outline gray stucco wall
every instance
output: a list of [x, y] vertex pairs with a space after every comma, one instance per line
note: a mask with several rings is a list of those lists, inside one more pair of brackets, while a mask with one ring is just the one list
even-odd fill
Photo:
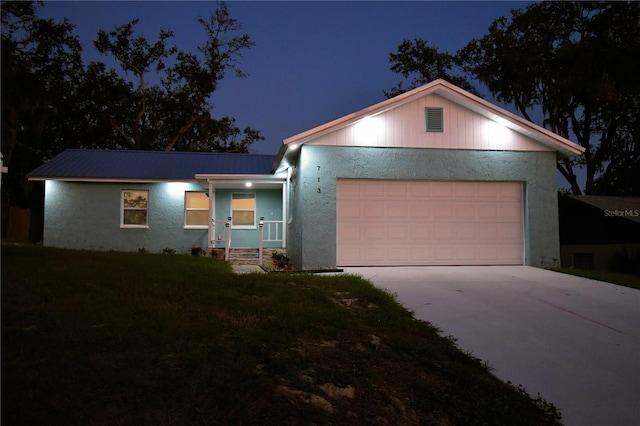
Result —
[[[184, 191], [203, 191], [202, 187], [195, 183], [97, 183], [46, 181], [45, 204], [44, 245], [64, 248], [102, 250], [133, 251], [143, 248], [152, 252], [159, 252], [166, 247], [173, 249], [180, 253], [188, 253], [191, 247], [207, 248], [208, 229], [184, 229]], [[141, 189], [149, 191], [149, 199], [148, 228], [120, 228], [121, 190], [135, 190]], [[264, 216], [267, 221], [272, 217], [282, 218], [281, 190], [257, 190], [258, 217]], [[219, 219], [224, 220], [230, 213], [231, 191], [216, 191], [216, 209]], [[250, 246], [254, 239], [257, 247], [257, 229], [252, 236], [236, 234], [234, 246]]]
[[288, 230], [287, 251], [296, 266], [301, 269], [316, 269], [336, 267], [336, 183], [339, 178], [394, 180], [479, 181], [501, 181], [524, 182], [525, 264], [536, 266], [552, 265], [554, 258], [559, 258], [559, 249], [555, 152], [468, 151], [462, 150], [349, 147], [303, 145], [293, 176], [294, 193], [291, 202], [294, 212], [294, 218]]

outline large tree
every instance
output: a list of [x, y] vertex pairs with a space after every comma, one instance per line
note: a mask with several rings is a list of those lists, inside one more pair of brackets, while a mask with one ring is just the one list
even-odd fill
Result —
[[246, 34], [238, 34], [241, 25], [230, 16], [225, 4], [221, 3], [208, 19], [202, 18], [203, 40], [195, 53], [179, 51], [169, 43], [173, 33], [161, 30], [157, 41], [151, 42], [142, 37], [135, 37], [135, 20], [112, 31], [100, 31], [95, 44], [99, 51], [112, 56], [121, 67], [117, 71], [100, 62], [83, 64], [81, 43], [74, 33], [74, 25], [65, 19], [60, 22], [39, 18], [37, 12], [42, 2], [2, 1], [1, 46], [1, 153], [10, 173], [2, 179], [2, 201], [12, 205], [31, 208], [33, 239], [37, 239], [42, 206], [42, 184], [27, 181], [25, 174], [67, 148], [93, 148], [248, 152], [251, 144], [262, 139], [259, 132], [248, 127], [241, 130], [231, 117], [214, 118], [211, 112], [213, 105], [212, 97], [219, 83], [227, 74], [244, 75], [239, 67], [242, 51], [254, 45]]
[[[111, 143], [122, 148], [133, 149], [248, 152], [249, 144], [262, 139], [259, 132], [248, 127], [241, 131], [236, 125], [234, 119], [229, 117], [215, 118], [210, 114], [213, 109], [212, 98], [221, 80], [230, 72], [239, 77], [246, 76], [238, 66], [243, 51], [254, 45], [247, 34], [240, 34], [241, 24], [230, 16], [226, 3], [219, 3], [217, 8], [208, 19], [199, 18], [206, 40], [197, 47], [197, 52], [180, 51], [169, 43], [174, 34], [168, 30], [160, 30], [157, 40], [152, 42], [144, 37], [135, 35], [136, 20], [117, 27], [111, 31], [100, 30], [94, 44], [98, 51], [115, 59], [124, 76], [100, 63], [90, 64], [91, 79], [108, 82], [104, 87], [96, 86], [96, 99], [106, 98], [112, 101], [99, 101], [106, 106], [100, 110], [100, 115], [111, 127]], [[114, 85], [123, 89], [116, 94], [102, 91]]]
[[[617, 195], [640, 194], [640, 61], [640, 2], [543, 2], [513, 11], [511, 18], [501, 17], [492, 23], [486, 36], [472, 41], [457, 54], [457, 60], [466, 72], [486, 85], [492, 94], [500, 101], [514, 105], [522, 116], [578, 143], [586, 149], [583, 156], [559, 161], [558, 169], [567, 180], [574, 194], [604, 194]], [[580, 186], [574, 168], [584, 167], [586, 175], [584, 190]]]
[[402, 82], [387, 91], [383, 91], [386, 97], [390, 98], [435, 80], [443, 79], [477, 95], [475, 87], [462, 76], [456, 74], [454, 56], [446, 52], [440, 51], [437, 47], [429, 45], [427, 41], [421, 38], [410, 40], [405, 39], [398, 47], [396, 52], [388, 54], [391, 65], [390, 70], [401, 75], [409, 81], [409, 86], [405, 87]]
[[3, 201], [20, 206], [28, 206], [39, 195], [33, 193], [35, 186], [26, 183], [25, 174], [55, 153], [55, 140], [65, 140], [68, 136], [68, 112], [74, 108], [76, 90], [82, 69], [80, 41], [73, 33], [73, 25], [66, 20], [59, 22], [38, 18], [36, 14], [37, 4], [28, 2], [1, 2], [2, 25], [1, 58], [1, 101], [2, 115], [1, 148], [5, 163], [9, 168], [9, 174], [3, 181]]

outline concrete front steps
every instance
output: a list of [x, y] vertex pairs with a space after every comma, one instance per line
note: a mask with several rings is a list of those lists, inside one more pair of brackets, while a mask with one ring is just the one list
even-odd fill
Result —
[[[255, 248], [248, 248], [244, 249], [238, 248], [231, 248], [229, 252], [229, 262], [233, 265], [259, 265], [259, 249]], [[264, 256], [264, 250], [263, 253]]]

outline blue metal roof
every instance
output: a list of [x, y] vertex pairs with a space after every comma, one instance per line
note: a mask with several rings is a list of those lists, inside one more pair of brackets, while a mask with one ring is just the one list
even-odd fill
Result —
[[32, 180], [53, 179], [111, 179], [192, 180], [196, 174], [211, 174], [266, 175], [270, 174], [276, 157], [271, 155], [191, 152], [137, 151], [113, 150], [73, 150], [65, 151], [31, 172], [28, 176]]

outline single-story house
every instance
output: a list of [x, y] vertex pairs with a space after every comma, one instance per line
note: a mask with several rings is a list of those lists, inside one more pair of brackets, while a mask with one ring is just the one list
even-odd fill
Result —
[[276, 157], [248, 154], [112, 151], [66, 151], [32, 172], [29, 179], [46, 181], [44, 244], [61, 247], [135, 251], [143, 247], [154, 252], [168, 246], [181, 252], [193, 246], [254, 248], [259, 245], [284, 249], [298, 269], [319, 269], [360, 265], [486, 265], [506, 264], [551, 265], [559, 253], [556, 171], [556, 160], [583, 153], [580, 146], [444, 81], [437, 80], [406, 93], [286, 139]]
[[561, 266], [579, 269], [616, 269], [621, 271], [630, 268], [632, 263], [636, 262], [635, 269], [640, 272], [640, 197], [588, 196], [568, 196], [560, 198], [559, 203]]

